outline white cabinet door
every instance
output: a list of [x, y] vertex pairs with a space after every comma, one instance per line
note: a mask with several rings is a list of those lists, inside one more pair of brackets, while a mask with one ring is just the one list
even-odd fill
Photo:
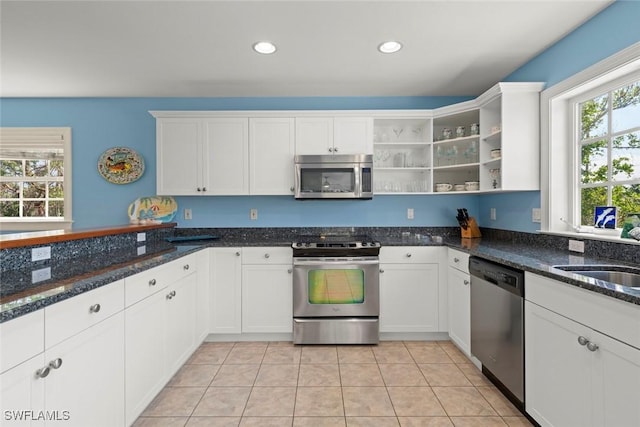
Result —
[[36, 371], [45, 367], [44, 356], [42, 353], [16, 366], [0, 375], [0, 407], [2, 419], [2, 426], [10, 427], [41, 426], [45, 424], [41, 421], [35, 421], [25, 417], [31, 414], [24, 412], [32, 410], [36, 413], [45, 410], [44, 388], [44, 382], [46, 378], [41, 378], [35, 375]]
[[131, 425], [163, 387], [165, 382], [164, 369], [165, 333], [163, 329], [166, 300], [166, 288], [135, 304], [125, 310], [125, 335], [126, 387], [125, 392], [126, 424]]
[[165, 349], [165, 377], [168, 378], [176, 372], [194, 351], [196, 318], [196, 274], [194, 273], [169, 286], [164, 290], [166, 305], [164, 328], [166, 332]]
[[592, 396], [593, 384], [591, 374], [591, 353], [576, 340], [581, 336], [590, 338], [590, 329], [528, 301], [525, 301], [525, 377], [526, 411], [542, 425], [559, 427], [574, 426], [592, 426]]
[[243, 265], [242, 270], [242, 332], [279, 332], [292, 333], [292, 282], [291, 265], [256, 265]]
[[468, 356], [470, 355], [470, 275], [452, 267], [448, 267], [448, 273], [449, 335], [452, 341]]
[[349, 117], [339, 118], [337, 116], [334, 120], [334, 140], [333, 144], [334, 148], [334, 154], [373, 154], [373, 118], [369, 117]]
[[210, 248], [210, 290], [209, 294], [210, 302], [210, 309], [209, 316], [210, 322], [209, 333], [241, 333], [241, 289], [242, 271], [241, 256], [242, 252], [240, 248]]
[[86, 426], [104, 427], [122, 426], [125, 422], [125, 412], [123, 394], [125, 388], [124, 379], [124, 313], [120, 312], [107, 319], [45, 351], [45, 362], [60, 361], [58, 369], [53, 369], [45, 379], [45, 396], [46, 406], [49, 411], [69, 410], [69, 419], [62, 424], [67, 426], [87, 427]]
[[638, 394], [640, 390], [640, 350], [604, 335], [593, 331], [589, 337], [590, 341], [599, 347], [590, 353], [593, 361], [593, 387], [594, 391], [592, 405], [594, 412], [592, 426], [615, 427], [631, 427], [640, 426], [640, 406], [638, 402]]
[[294, 171], [294, 118], [251, 118], [249, 122], [250, 128], [249, 134], [250, 172], [250, 195], [291, 195], [293, 191]]
[[204, 148], [203, 152], [204, 164], [204, 171], [205, 195], [248, 195], [248, 118], [221, 118], [219, 119], [207, 119], [204, 123]]
[[333, 117], [305, 117], [295, 119], [295, 155], [302, 155], [313, 154], [311, 155], [329, 154], [333, 154]]
[[203, 181], [202, 169], [203, 165], [202, 140], [202, 130], [200, 121], [196, 119], [158, 119], [156, 127], [157, 137], [156, 149], [157, 165], [157, 195], [187, 195], [202, 194]]
[[437, 332], [439, 315], [438, 284], [438, 264], [380, 264], [380, 332]]

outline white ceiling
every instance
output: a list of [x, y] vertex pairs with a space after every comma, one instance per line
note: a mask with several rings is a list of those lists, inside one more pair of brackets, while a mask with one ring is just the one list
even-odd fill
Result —
[[[242, 1], [158, 1], [96, 1], [9, 1], [0, 2], [0, 97], [216, 97], [275, 96], [409, 96], [478, 95], [609, 5], [611, 0], [391, 1]], [[274, 42], [279, 50], [270, 56], [256, 54], [250, 47], [254, 42], [265, 39]], [[381, 42], [390, 39], [401, 41], [405, 47], [397, 54], [380, 54], [376, 49]]]

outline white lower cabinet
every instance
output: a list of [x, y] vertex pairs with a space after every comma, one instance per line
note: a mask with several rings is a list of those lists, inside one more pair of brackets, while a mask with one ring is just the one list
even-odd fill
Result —
[[[89, 426], [104, 427], [120, 426], [124, 424], [124, 403], [123, 395], [125, 379], [124, 374], [124, 315], [121, 311], [111, 317], [47, 350], [45, 354], [45, 362], [51, 366], [49, 375], [44, 379], [46, 411], [55, 411], [57, 422], [47, 424], [84, 427]], [[69, 419], [64, 420], [66, 413]]]
[[470, 276], [468, 268], [468, 263], [469, 255], [463, 252], [452, 249], [448, 249], [448, 278], [447, 282], [448, 292], [448, 303], [449, 337], [458, 347], [462, 351], [468, 356], [470, 356]]
[[382, 247], [380, 254], [380, 332], [440, 332], [441, 296], [440, 283], [441, 251], [445, 248], [409, 247]]
[[242, 332], [241, 325], [241, 318], [242, 258], [242, 248], [226, 247], [222, 248], [209, 248], [210, 274], [209, 305], [209, 332], [213, 334], [238, 334]]
[[[148, 296], [135, 302], [125, 308], [125, 362], [126, 382], [124, 390], [125, 396], [126, 424], [131, 425], [175, 373], [195, 350], [200, 341], [196, 339], [197, 300], [198, 278], [197, 257], [189, 256], [183, 258], [125, 279], [127, 292], [140, 294], [140, 287], [154, 291]], [[168, 283], [159, 280], [158, 274], [172, 277], [172, 281]]]
[[242, 333], [292, 333], [292, 257], [291, 248], [271, 247], [262, 248], [243, 248], [242, 285]]
[[[575, 288], [571, 289], [568, 285], [532, 275], [527, 277], [528, 294], [537, 302], [525, 301], [525, 358], [526, 410], [541, 426], [570, 427], [634, 427], [640, 425], [640, 406], [637, 401], [640, 388], [640, 349], [606, 335], [584, 324], [594, 322], [598, 328], [606, 328], [609, 320], [620, 323], [616, 316], [631, 315], [626, 323], [638, 322], [637, 313], [640, 309], [635, 306]], [[548, 303], [552, 305], [569, 302], [579, 319], [580, 323], [540, 305]], [[584, 311], [584, 319], [577, 311]]]
[[36, 412], [45, 410], [45, 400], [44, 396], [45, 390], [44, 383], [45, 379], [34, 374], [45, 365], [44, 353], [41, 353], [36, 356], [12, 368], [0, 375], [0, 407], [2, 410], [2, 426], [10, 427], [41, 426], [45, 424], [41, 421], [37, 421], [26, 417], [31, 414], [25, 414], [25, 411], [32, 411]]

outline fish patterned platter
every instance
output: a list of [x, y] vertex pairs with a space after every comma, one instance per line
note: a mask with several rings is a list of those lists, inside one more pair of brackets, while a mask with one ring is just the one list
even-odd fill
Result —
[[174, 198], [169, 196], [152, 196], [148, 197], [140, 197], [128, 206], [128, 215], [131, 223], [135, 224], [156, 223], [160, 223], [171, 222], [177, 213], [178, 206]]
[[127, 184], [138, 180], [144, 172], [145, 166], [143, 158], [135, 150], [125, 147], [114, 147], [103, 152], [98, 161], [98, 170], [102, 177], [109, 182], [116, 184]]

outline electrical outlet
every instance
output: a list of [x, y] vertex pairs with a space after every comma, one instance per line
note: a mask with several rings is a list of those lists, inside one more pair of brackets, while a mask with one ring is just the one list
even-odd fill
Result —
[[254, 208], [250, 209], [250, 219], [253, 220], [257, 220], [258, 218], [258, 210]]
[[188, 208], [185, 208], [184, 211], [184, 219], [187, 220], [191, 220], [192, 218], [192, 210]]
[[51, 278], [51, 267], [47, 267], [42, 269], [34, 270], [32, 272], [32, 284], [34, 284]]
[[146, 253], [146, 245], [142, 245], [142, 246], [137, 247], [137, 254], [138, 256], [143, 255]]
[[569, 241], [569, 251], [584, 253], [584, 241], [570, 240]]
[[539, 208], [532, 208], [532, 222], [535, 223], [541, 223], [541, 209]]
[[51, 258], [51, 246], [48, 246], [44, 247], [32, 248], [32, 261], [34, 261], [47, 260]]
[[407, 219], [411, 219], [410, 220], [414, 219], [414, 209], [412, 208], [408, 208], [407, 211]]
[[496, 220], [496, 208], [490, 208], [490, 219], [492, 220]]
[[137, 242], [145, 242], [146, 240], [146, 233], [142, 232], [143, 233], [137, 233]]

